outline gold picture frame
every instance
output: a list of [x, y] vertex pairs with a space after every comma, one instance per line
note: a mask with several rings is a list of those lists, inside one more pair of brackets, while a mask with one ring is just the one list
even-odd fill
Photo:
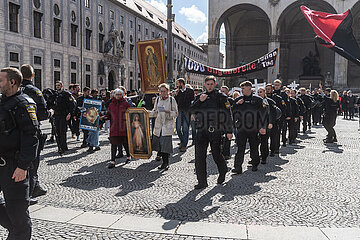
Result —
[[166, 82], [166, 66], [164, 48], [164, 44], [163, 39], [156, 39], [152, 40], [142, 41], [137, 42], [138, 61], [139, 63], [141, 78], [141, 91], [146, 94], [158, 93], [158, 86], [161, 84]]
[[151, 141], [150, 128], [149, 114], [145, 108], [128, 108], [125, 114], [126, 118], [126, 122], [128, 141], [129, 151], [131, 156], [138, 159], [149, 159], [152, 155]]

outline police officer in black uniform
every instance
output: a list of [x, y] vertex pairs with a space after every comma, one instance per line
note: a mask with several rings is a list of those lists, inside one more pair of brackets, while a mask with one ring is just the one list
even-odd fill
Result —
[[299, 120], [299, 114], [300, 112], [298, 103], [296, 99], [291, 96], [291, 90], [287, 88], [285, 91], [289, 98], [288, 97], [289, 100], [291, 112], [291, 119], [287, 121], [289, 133], [289, 143], [290, 145], [294, 143], [297, 135], [297, 131], [296, 124]]
[[301, 122], [303, 119], [304, 114], [306, 109], [305, 108], [304, 102], [302, 100], [297, 94], [297, 90], [293, 89], [291, 91], [291, 97], [295, 99], [296, 99], [298, 107], [299, 107], [299, 118], [297, 122], [295, 124], [296, 131], [295, 132], [295, 138], [297, 138], [298, 134], [300, 131], [300, 126]]
[[[46, 102], [41, 91], [37, 87], [33, 85], [32, 80], [34, 76], [34, 71], [32, 66], [28, 64], [23, 64], [20, 69], [23, 76], [23, 79], [21, 87], [22, 92], [31, 97], [35, 101], [37, 108], [36, 114], [39, 122], [46, 120], [51, 116], [50, 110], [49, 112], [47, 108]], [[40, 153], [44, 146], [46, 139], [46, 135], [41, 132], [39, 127], [38, 133], [39, 145], [36, 158], [32, 166], [29, 171], [30, 183], [30, 195], [33, 199], [39, 196], [45, 195], [47, 191], [42, 188], [39, 183], [38, 176], [38, 171], [40, 160]], [[36, 203], [35, 201], [31, 203]]]
[[236, 141], [238, 148], [235, 158], [233, 173], [237, 174], [241, 174], [247, 140], [249, 140], [252, 171], [257, 171], [260, 162], [259, 151], [259, 142], [260, 144], [259, 134], [264, 135], [266, 132], [269, 107], [267, 101], [258, 96], [253, 95], [252, 90], [252, 84], [249, 80], [241, 83], [241, 87], [243, 96], [241, 96], [235, 99], [232, 109], [234, 125], [237, 130], [237, 134]]
[[304, 88], [300, 88], [300, 97], [303, 101], [305, 106], [305, 110], [303, 120], [303, 133], [306, 133], [308, 126], [310, 130], [311, 128], [311, 110], [313, 102], [313, 101], [310, 95], [306, 94], [306, 89]]
[[[274, 94], [274, 89], [272, 85], [271, 84], [267, 84], [265, 90], [266, 88], [266, 93], [267, 97], [271, 99], [275, 102], [277, 107], [281, 110], [281, 114], [280, 118], [277, 118], [275, 124], [273, 124], [273, 127], [270, 133], [270, 156], [272, 157], [279, 153], [280, 143], [280, 139], [282, 123], [286, 117], [287, 111], [286, 113], [287, 107], [285, 101], [283, 101], [282, 97], [277, 94]], [[281, 80], [280, 82], [280, 87], [281, 85]]]
[[280, 121], [280, 127], [281, 131], [282, 141], [284, 147], [286, 146], [287, 138], [286, 139], [287, 131], [287, 120], [288, 122], [291, 118], [291, 112], [289, 100], [287, 94], [283, 91], [281, 90], [282, 86], [282, 84], [281, 80], [277, 79], [274, 82], [274, 87], [273, 94], [275, 94], [281, 97], [282, 99], [282, 105], [285, 106], [284, 111], [283, 109], [284, 116]]
[[205, 85], [206, 91], [197, 95], [191, 107], [192, 114], [196, 114], [196, 119], [197, 133], [195, 143], [195, 166], [198, 183], [195, 187], [195, 189], [201, 189], [208, 186], [207, 179], [207, 170], [206, 165], [207, 149], [210, 142], [210, 145], [213, 158], [218, 168], [219, 174], [218, 181], [217, 179], [218, 184], [222, 184], [225, 180], [225, 176], [227, 171], [227, 165], [225, 160], [220, 151], [220, 147], [222, 134], [226, 133], [228, 140], [232, 139], [232, 126], [231, 107], [226, 96], [215, 89], [216, 83], [216, 78], [213, 76], [209, 76], [205, 78]]
[[337, 142], [337, 138], [336, 133], [334, 129], [334, 127], [336, 124], [337, 114], [338, 110], [340, 107], [339, 100], [339, 96], [337, 92], [337, 91], [327, 88], [325, 91], [326, 95], [324, 98], [323, 104], [324, 110], [324, 116], [323, 125], [328, 133], [325, 139], [324, 138], [324, 143], [332, 143]]
[[267, 129], [266, 134], [262, 135], [260, 135], [260, 150], [261, 156], [260, 154], [262, 164], [266, 164], [267, 158], [269, 155], [269, 145], [268, 140], [269, 142], [270, 133], [272, 130], [275, 124], [276, 124], [277, 118], [281, 116], [281, 111], [276, 105], [275, 101], [270, 98], [267, 97], [265, 88], [261, 87], [258, 90], [258, 94], [261, 98], [266, 99], [269, 105], [269, 112], [267, 120]]
[[75, 101], [70, 92], [64, 90], [63, 88], [63, 84], [61, 81], [57, 81], [56, 84], [56, 90], [57, 92], [55, 101], [54, 112], [55, 124], [59, 142], [58, 147], [59, 145], [58, 153], [61, 154], [68, 150], [66, 134], [67, 132], [67, 121], [69, 121], [72, 113], [75, 107]]
[[318, 88], [315, 88], [312, 97], [315, 103], [314, 102], [314, 106], [312, 110], [313, 124], [316, 125], [320, 124], [322, 122], [321, 120], [322, 112], [322, 107], [323, 97], [320, 95], [319, 90]]
[[4, 68], [0, 70], [0, 91], [2, 95], [0, 102], [0, 190], [3, 194], [5, 202], [1, 201], [0, 206], [0, 225], [9, 231], [8, 240], [27, 240], [31, 239], [31, 221], [28, 210], [29, 202], [29, 180], [27, 172], [31, 164], [36, 159], [38, 143], [37, 132], [39, 127], [37, 119], [35, 102], [28, 96], [19, 90], [22, 79], [21, 72], [15, 68]]

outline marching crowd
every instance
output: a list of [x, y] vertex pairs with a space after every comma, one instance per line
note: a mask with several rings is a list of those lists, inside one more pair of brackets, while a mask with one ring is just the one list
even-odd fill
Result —
[[[43, 148], [46, 140], [46, 135], [41, 132], [40, 122], [49, 119], [52, 126], [51, 136], [48, 142], [56, 142], [60, 156], [68, 151], [67, 140], [67, 131], [69, 126], [74, 139], [81, 142], [79, 124], [81, 115], [84, 111], [83, 104], [85, 99], [100, 100], [102, 104], [99, 127], [95, 131], [82, 130], [83, 136], [81, 147], [87, 147], [89, 154], [100, 150], [99, 137], [101, 129], [109, 132], [109, 139], [111, 146], [111, 158], [106, 167], [115, 168], [117, 158], [123, 157], [123, 147], [126, 153], [126, 164], [131, 160], [128, 142], [129, 136], [139, 148], [143, 143], [144, 126], [140, 123], [140, 116], [134, 116], [130, 126], [135, 129], [132, 137], [127, 135], [125, 111], [131, 107], [145, 107], [149, 113], [152, 133], [151, 140], [152, 150], [157, 152], [156, 160], [161, 161], [160, 171], [168, 170], [171, 156], [174, 150], [173, 137], [175, 128], [180, 141], [179, 152], [185, 152], [190, 145], [195, 145], [195, 169], [198, 182], [194, 189], [201, 189], [208, 186], [206, 162], [208, 145], [219, 172], [217, 183], [222, 184], [225, 180], [228, 169], [228, 160], [232, 158], [230, 148], [233, 137], [237, 147], [232, 174], [241, 174], [247, 141], [249, 143], [252, 171], [257, 171], [260, 164], [266, 164], [268, 158], [279, 154], [280, 147], [295, 144], [299, 133], [307, 134], [313, 125], [323, 125], [328, 133], [323, 142], [330, 143], [338, 142], [334, 128], [338, 114], [343, 114], [345, 118], [353, 119], [360, 102], [350, 91], [344, 92], [340, 97], [336, 90], [318, 88], [311, 92], [303, 87], [298, 90], [288, 88], [278, 79], [255, 92], [250, 81], [241, 82], [241, 91], [232, 91], [226, 86], [217, 86], [217, 79], [213, 76], [207, 76], [204, 81], [204, 89], [194, 89], [181, 78], [176, 80], [176, 89], [172, 91], [167, 83], [159, 84], [159, 94], [142, 94], [136, 91], [128, 91], [122, 86], [112, 91], [83, 88], [81, 94], [79, 84], [71, 84], [68, 91], [64, 89], [63, 82], [57, 81], [55, 90], [49, 89], [41, 91], [33, 85], [34, 69], [26, 63], [20, 70], [13, 68], [4, 68], [0, 70], [0, 90], [2, 94], [0, 110], [0, 189], [4, 194], [4, 201], [0, 199], [0, 224], [9, 230], [9, 239], [30, 239], [31, 231], [31, 223], [28, 211], [28, 203], [37, 203], [33, 199], [47, 193], [39, 184], [37, 172], [40, 159], [40, 152]], [[188, 143], [191, 129], [192, 143]]]

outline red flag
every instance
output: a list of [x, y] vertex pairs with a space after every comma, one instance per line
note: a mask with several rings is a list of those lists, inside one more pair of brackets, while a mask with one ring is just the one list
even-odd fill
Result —
[[360, 49], [352, 32], [352, 24], [353, 20], [352, 15], [350, 10], [346, 11], [345, 13], [339, 14], [323, 13], [325, 12], [314, 11], [310, 9], [305, 6], [301, 6], [301, 10], [309, 23], [313, 27], [314, 31], [317, 35], [316, 38], [319, 42], [322, 45], [333, 50], [342, 56], [355, 63], [360, 66]]

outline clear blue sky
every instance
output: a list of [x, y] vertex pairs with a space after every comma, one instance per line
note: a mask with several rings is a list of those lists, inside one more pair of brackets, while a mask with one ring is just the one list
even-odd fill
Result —
[[[173, 12], [175, 15], [175, 21], [187, 30], [190, 34], [197, 42], [202, 43], [207, 42], [207, 36], [208, 14], [208, 0], [173, 0]], [[166, 12], [166, 8], [167, 0], [145, 0], [156, 7], [161, 11]]]

